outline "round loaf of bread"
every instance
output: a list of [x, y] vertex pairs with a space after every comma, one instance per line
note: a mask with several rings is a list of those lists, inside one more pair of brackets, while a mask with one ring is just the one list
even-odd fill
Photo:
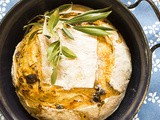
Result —
[[[104, 119], [111, 115], [119, 106], [125, 94], [128, 85], [132, 70], [131, 61], [131, 57], [130, 52], [122, 36], [117, 30], [109, 31], [110, 34], [102, 37], [93, 36], [76, 30], [69, 26], [68, 29], [73, 36], [75, 40], [71, 40], [62, 32], [62, 22], [59, 22], [56, 28], [57, 32], [61, 39], [62, 45], [66, 46], [71, 49], [77, 55], [77, 59], [70, 59], [63, 56], [58, 67], [58, 75], [56, 83], [53, 86], [51, 83], [52, 67], [47, 57], [47, 49], [51, 43], [56, 42], [56, 35], [51, 38], [47, 38], [43, 33], [36, 34], [31, 41], [29, 38], [33, 32], [40, 28], [37, 26], [33, 26], [30, 30], [28, 34], [24, 36], [23, 40], [17, 45], [13, 56], [12, 73], [13, 83], [16, 89], [16, 92], [22, 104], [27, 111], [34, 117], [41, 120], [99, 120]], [[73, 9], [67, 13], [63, 15], [69, 17], [75, 16], [88, 10], [91, 8], [79, 5], [73, 5]], [[91, 24], [108, 27], [115, 29], [107, 20], [97, 20]], [[86, 22], [81, 26], [90, 24]], [[43, 22], [45, 20], [40, 20]]]

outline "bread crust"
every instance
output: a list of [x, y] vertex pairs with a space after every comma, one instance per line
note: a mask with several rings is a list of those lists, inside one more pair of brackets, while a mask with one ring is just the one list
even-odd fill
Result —
[[[121, 94], [118, 95], [109, 97], [104, 99], [104, 103], [99, 106], [99, 104], [95, 104], [87, 106], [81, 108], [69, 109], [57, 109], [41, 105], [37, 108], [36, 109], [31, 106], [27, 102], [21, 93], [17, 92], [18, 98], [19, 96], [20, 101], [26, 110], [34, 117], [41, 120], [91, 120], [102, 120], [108, 117], [109, 116], [117, 109], [121, 102], [125, 94], [126, 89], [129, 81], [132, 69], [131, 62], [131, 58], [129, 50], [126, 44], [121, 35], [116, 32], [118, 31], [114, 31], [112, 35], [109, 35], [106, 39], [105, 37], [106, 40], [110, 39], [112, 42], [114, 47], [115, 55], [115, 62], [109, 84], [116, 90]], [[17, 52], [22, 50], [23, 46], [25, 46], [26, 42], [26, 40], [22, 40], [16, 47], [13, 57], [12, 72], [11, 71], [13, 83], [16, 88], [19, 84], [19, 82], [17, 79], [17, 67], [16, 56]], [[81, 10], [82, 12], [89, 9], [80, 5], [74, 5], [75, 10]], [[80, 9], [76, 9], [78, 8], [80, 8]]]

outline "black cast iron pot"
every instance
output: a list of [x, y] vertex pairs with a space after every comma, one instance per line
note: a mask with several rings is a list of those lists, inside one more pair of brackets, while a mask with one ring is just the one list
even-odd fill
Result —
[[[108, 18], [113, 24], [120, 32], [126, 41], [131, 53], [133, 70], [130, 82], [124, 99], [119, 107], [117, 111], [108, 118], [110, 120], [127, 120], [133, 117], [140, 107], [146, 94], [149, 85], [151, 70], [151, 51], [148, 46], [146, 38], [140, 25], [132, 14], [128, 9], [128, 8], [118, 1], [116, 0], [21, 0], [14, 8], [10, 10], [9, 14], [4, 18], [0, 26], [0, 109], [5, 116], [9, 120], [33, 120], [34, 118], [29, 115], [20, 103], [18, 98], [15, 92], [14, 86], [12, 84], [11, 72], [12, 58], [15, 47], [22, 39], [24, 34], [23, 27], [30, 19], [39, 14], [43, 14], [45, 11], [53, 9], [58, 6], [62, 4], [74, 2], [72, 3], [77, 4], [81, 4], [95, 9], [99, 8], [103, 8], [108, 6], [112, 6], [112, 14]], [[157, 15], [159, 14], [154, 7], [155, 7], [150, 0], [147, 0], [152, 6], [157, 13]], [[136, 4], [129, 7], [133, 7], [143, 0], [139, 0]], [[160, 44], [153, 47], [152, 52], [155, 48], [160, 46]]]

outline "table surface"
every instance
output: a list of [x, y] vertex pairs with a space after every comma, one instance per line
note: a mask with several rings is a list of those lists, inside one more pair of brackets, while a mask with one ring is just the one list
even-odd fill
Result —
[[[148, 92], [146, 97], [140, 110], [135, 116], [133, 119], [134, 120], [160, 120], [160, 48], [159, 48], [153, 53], [152, 60], [152, 73], [151, 80]], [[147, 37], [150, 48], [155, 45], [155, 44], [160, 43], [160, 22], [157, 18], [150, 6], [147, 2], [143, 1], [142, 3], [135, 8], [131, 9], [131, 11], [135, 16], [138, 20], [142, 27]], [[0, 21], [2, 20], [5, 15], [19, 0], [0, 0]], [[137, 1], [138, 0], [119, 0], [122, 2], [129, 5]], [[160, 11], [160, 1], [158, 0], [153, 0], [153, 1]], [[0, 120], [5, 120], [5, 117], [0, 113]]]

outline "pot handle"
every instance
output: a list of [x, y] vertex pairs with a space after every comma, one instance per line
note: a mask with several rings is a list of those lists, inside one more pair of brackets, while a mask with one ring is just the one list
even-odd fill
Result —
[[[137, 0], [134, 4], [128, 5], [124, 5], [129, 9], [131, 9], [136, 7], [143, 1], [145, 1], [149, 3], [154, 11], [159, 21], [160, 21], [160, 14], [159, 10], [152, 0]], [[151, 49], [152, 54], [156, 49], [160, 47], [160, 43], [156, 45], [154, 45]]]
[[153, 53], [157, 48], [160, 48], [160, 43], [155, 45], [151, 48], [151, 52]]
[[139, 5], [142, 1], [145, 1], [149, 3], [154, 11], [156, 15], [160, 22], [160, 14], [159, 10], [152, 0], [138, 0], [133, 4], [129, 5], [125, 5], [126, 7], [130, 9], [134, 8]]

